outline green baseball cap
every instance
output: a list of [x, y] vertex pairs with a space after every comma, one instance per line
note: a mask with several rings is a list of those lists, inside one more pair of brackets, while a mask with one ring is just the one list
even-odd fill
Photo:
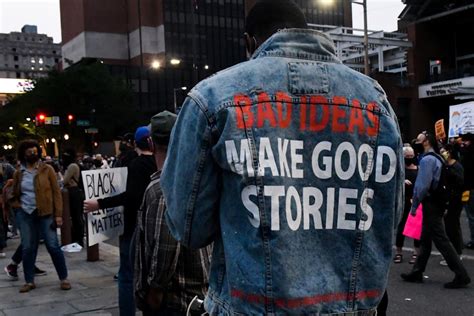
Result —
[[177, 115], [168, 111], [163, 111], [153, 116], [150, 121], [151, 132], [153, 141], [158, 144], [168, 144], [171, 132], [177, 119]]

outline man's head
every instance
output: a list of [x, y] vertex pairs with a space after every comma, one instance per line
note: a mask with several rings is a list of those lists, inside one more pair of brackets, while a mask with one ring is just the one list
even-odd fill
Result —
[[167, 147], [170, 139], [171, 132], [175, 123], [177, 118], [176, 114], [172, 113], [168, 111], [164, 111], [157, 114], [151, 118], [150, 123], [151, 135], [153, 142], [157, 147], [160, 146]]
[[126, 152], [133, 149], [134, 134], [132, 133], [127, 133], [122, 137], [121, 138], [119, 148], [119, 149], [121, 153]]
[[471, 146], [474, 139], [474, 134], [469, 133], [461, 135], [462, 143], [463, 147], [469, 147]]
[[307, 23], [304, 15], [300, 8], [291, 0], [259, 0], [253, 7], [248, 14], [246, 20], [245, 37], [248, 55], [251, 56], [259, 46], [280, 29], [293, 28], [307, 28]]
[[143, 151], [151, 151], [152, 149], [151, 133], [150, 128], [147, 126], [138, 127], [135, 133], [135, 146], [139, 149]]
[[421, 144], [424, 153], [429, 152], [427, 151], [433, 150], [437, 153], [439, 153], [439, 147], [435, 137], [432, 133], [429, 133], [425, 131], [424, 131], [418, 135], [417, 139], [415, 144], [419, 146]]
[[39, 144], [36, 140], [26, 140], [22, 142], [21, 142], [18, 147], [17, 157], [19, 161], [23, 164], [32, 164], [37, 163], [41, 155], [41, 148]]

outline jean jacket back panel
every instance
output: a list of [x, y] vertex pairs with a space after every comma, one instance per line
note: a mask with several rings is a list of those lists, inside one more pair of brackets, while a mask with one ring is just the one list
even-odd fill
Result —
[[272, 315], [302, 314], [317, 315], [372, 309], [379, 303], [385, 289], [391, 256], [392, 234], [403, 199], [403, 159], [400, 135], [396, 118], [383, 90], [375, 81], [343, 65], [335, 56], [332, 41], [324, 34], [312, 30], [291, 29], [280, 31], [264, 43], [249, 61], [230, 68], [200, 83], [189, 93], [174, 129], [162, 177], [162, 184], [168, 207], [167, 220], [173, 235], [187, 247], [201, 247], [214, 241], [210, 288], [205, 307], [213, 315], [267, 314]]

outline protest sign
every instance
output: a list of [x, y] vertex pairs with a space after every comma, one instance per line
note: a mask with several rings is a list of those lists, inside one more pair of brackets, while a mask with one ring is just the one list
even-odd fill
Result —
[[446, 138], [446, 134], [444, 126], [444, 119], [440, 119], [442, 120], [438, 120], [435, 124], [435, 129], [436, 139], [439, 140], [445, 140]]
[[474, 133], [474, 102], [467, 102], [467, 103], [451, 106], [450, 109], [449, 133], [449, 137], [457, 137], [460, 135], [470, 133]]
[[[83, 185], [86, 199], [99, 199], [118, 195], [126, 190], [127, 172], [127, 168], [113, 168], [111, 169], [106, 169], [83, 171], [82, 173]], [[96, 211], [87, 215], [88, 239], [88, 247], [103, 241], [116, 237], [122, 234], [124, 225], [123, 218], [123, 206]]]

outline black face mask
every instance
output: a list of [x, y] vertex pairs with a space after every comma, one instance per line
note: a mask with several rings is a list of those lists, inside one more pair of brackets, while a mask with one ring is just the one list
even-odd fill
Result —
[[422, 154], [424, 151], [424, 149], [423, 144], [419, 143], [415, 143], [413, 146], [414, 150], [416, 155]]
[[405, 166], [408, 166], [412, 164], [416, 164], [416, 160], [417, 162], [416, 158], [406, 158], [404, 159], [405, 161]]
[[30, 164], [34, 164], [39, 161], [39, 156], [36, 154], [30, 154], [32, 155], [27, 155], [25, 158], [26, 162]]

